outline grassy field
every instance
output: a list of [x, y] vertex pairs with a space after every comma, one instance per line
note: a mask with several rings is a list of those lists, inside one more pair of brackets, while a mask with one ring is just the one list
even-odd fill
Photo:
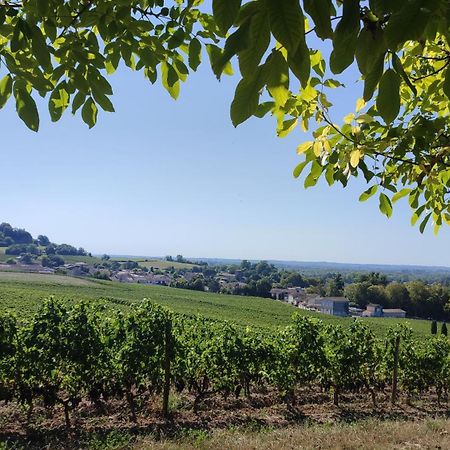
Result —
[[[199, 314], [211, 319], [228, 320], [242, 326], [252, 326], [272, 329], [288, 324], [293, 313], [297, 312], [307, 316], [317, 317], [328, 323], [341, 324], [350, 324], [352, 318], [340, 318], [298, 309], [278, 301], [260, 298], [225, 295], [163, 287], [74, 278], [64, 276], [21, 273], [0, 272], [0, 312], [13, 312], [22, 317], [30, 317], [39, 307], [44, 299], [51, 295], [68, 302], [99, 300], [114, 309], [126, 309], [146, 297], [177, 312], [193, 316]], [[428, 336], [430, 332], [430, 322], [423, 320], [363, 318], [379, 336], [383, 336], [390, 325], [406, 320], [418, 336]]]
[[290, 450], [294, 449], [305, 450], [319, 449], [324, 450], [366, 450], [433, 449], [449, 449], [450, 420], [440, 419], [430, 419], [422, 422], [404, 421], [384, 421], [370, 420], [348, 424], [343, 423], [336, 425], [304, 425], [278, 429], [247, 430], [243, 429], [218, 430], [208, 433], [201, 430], [187, 431], [175, 439], [169, 439], [157, 440], [151, 437], [144, 437], [136, 438], [130, 434], [113, 434], [106, 438], [92, 438], [86, 448], [121, 449], [146, 450], [189, 450], [200, 449], [205, 450], [228, 449], [253, 450], [257, 449], [274, 450]]
[[123, 262], [130, 261], [135, 261], [141, 266], [149, 268], [164, 269], [170, 268], [181, 269], [191, 269], [196, 266], [194, 264], [175, 262], [177, 261], [169, 261], [157, 259], [135, 258], [123, 259], [125, 258], [112, 258], [112, 260], [117, 261]]

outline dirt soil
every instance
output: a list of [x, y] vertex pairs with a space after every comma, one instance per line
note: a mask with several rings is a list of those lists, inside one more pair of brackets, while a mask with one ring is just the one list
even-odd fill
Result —
[[[439, 405], [434, 395], [428, 394], [409, 400], [401, 397], [395, 407], [390, 404], [389, 393], [378, 395], [376, 408], [372, 403], [369, 393], [342, 395], [339, 406], [334, 406], [328, 393], [305, 391], [298, 393], [296, 405], [286, 405], [277, 394], [269, 392], [252, 394], [251, 398], [238, 398], [230, 397], [226, 399], [213, 395], [203, 400], [196, 414], [193, 410], [194, 396], [173, 394], [170, 400], [171, 417], [166, 421], [161, 414], [161, 398], [140, 398], [137, 410], [137, 422], [132, 422], [126, 402], [118, 400], [112, 400], [99, 406], [83, 401], [71, 414], [71, 429], [66, 429], [62, 407], [47, 409], [39, 405], [35, 407], [29, 421], [25, 409], [15, 404], [0, 405], [0, 448], [57, 448], [56, 443], [65, 442], [63, 448], [85, 448], [80, 443], [93, 434], [98, 435], [106, 435], [113, 432], [137, 436], [151, 436], [157, 441], [176, 438], [185, 432], [204, 433], [235, 429], [257, 432], [264, 430], [288, 429], [299, 425], [336, 425], [360, 423], [369, 420], [380, 422], [393, 421], [424, 421], [430, 419], [450, 419], [450, 402], [444, 402]], [[450, 450], [450, 438], [448, 448]]]

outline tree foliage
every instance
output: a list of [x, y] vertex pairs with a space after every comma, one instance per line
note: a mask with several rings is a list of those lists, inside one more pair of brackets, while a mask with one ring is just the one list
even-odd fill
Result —
[[[281, 138], [296, 129], [313, 131], [313, 140], [300, 143], [297, 150], [304, 159], [294, 170], [295, 177], [305, 172], [304, 187], [314, 186], [323, 177], [328, 184], [340, 183], [345, 187], [352, 177], [363, 176], [370, 187], [359, 197], [362, 202], [377, 193], [381, 212], [390, 218], [394, 203], [406, 196], [412, 211], [411, 224], [418, 224], [421, 233], [429, 223], [437, 231], [442, 224], [450, 222], [449, 190], [450, 186], [450, 142], [448, 101], [450, 93], [449, 3], [444, 0], [400, 0], [393, 2], [374, 0], [213, 0], [211, 4], [202, 0], [127, 0], [111, 1], [51, 0], [11, 0], [0, 5], [0, 57], [3, 73], [0, 83], [0, 108], [10, 100], [15, 102], [17, 113], [31, 130], [39, 129], [39, 112], [35, 99], [38, 94], [47, 99], [51, 119], [56, 122], [67, 109], [79, 114], [89, 127], [95, 126], [99, 110], [114, 112], [111, 96], [114, 92], [106, 77], [122, 65], [141, 72], [152, 84], [159, 80], [173, 98], [178, 98], [181, 83], [199, 66], [206, 52], [216, 78], [232, 73], [233, 62], [241, 76], [229, 111], [235, 127], [252, 116], [261, 117], [269, 113], [276, 119], [277, 133]], [[361, 75], [361, 96], [354, 111], [347, 115], [342, 123], [332, 117], [332, 105], [327, 96], [328, 90], [343, 86], [340, 75], [351, 66]]]

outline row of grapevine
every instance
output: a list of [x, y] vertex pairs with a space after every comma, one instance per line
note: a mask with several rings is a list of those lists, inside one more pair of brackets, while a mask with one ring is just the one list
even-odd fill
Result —
[[433, 390], [441, 401], [450, 386], [450, 341], [445, 337], [435, 337], [421, 341], [413, 339], [410, 330], [403, 326], [392, 328], [384, 340], [377, 339], [364, 323], [355, 321], [348, 327], [325, 325], [319, 320], [294, 315], [291, 324], [275, 333], [234, 327], [229, 323], [177, 315], [147, 300], [130, 313], [107, 314], [100, 306], [83, 303], [70, 307], [50, 298], [30, 322], [22, 322], [10, 315], [0, 316], [0, 400], [16, 402], [26, 406], [31, 416], [34, 405], [39, 403], [51, 408], [58, 403], [64, 407], [66, 424], [70, 427], [70, 413], [84, 399], [100, 404], [112, 398], [121, 398], [127, 401], [131, 417], [136, 420], [135, 398], [144, 394], [161, 395], [164, 415], [168, 413], [169, 390], [188, 391], [194, 395], [194, 410], [210, 394], [250, 396], [253, 391], [261, 389], [275, 390], [287, 402], [294, 403], [300, 387], [320, 388], [333, 394], [334, 403], [338, 404], [340, 394], [348, 392], [367, 392], [376, 403], [377, 394], [393, 387], [392, 397], [395, 402], [398, 387], [408, 396]]

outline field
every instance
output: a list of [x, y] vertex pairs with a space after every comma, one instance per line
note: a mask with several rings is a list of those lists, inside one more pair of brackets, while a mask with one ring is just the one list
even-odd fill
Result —
[[[20, 317], [30, 317], [39, 307], [43, 300], [51, 295], [68, 302], [99, 300], [114, 309], [127, 308], [145, 298], [149, 298], [157, 303], [189, 316], [201, 315], [211, 319], [228, 320], [242, 326], [274, 328], [288, 324], [293, 313], [297, 312], [301, 314], [319, 318], [328, 323], [339, 324], [351, 324], [352, 318], [340, 318], [302, 310], [292, 307], [281, 302], [268, 299], [217, 294], [164, 287], [112, 282], [108, 281], [83, 279], [57, 275], [52, 275], [0, 272], [0, 312], [14, 312]], [[367, 322], [377, 335], [383, 336], [388, 328], [403, 319], [375, 318], [360, 319]], [[428, 336], [430, 332], [430, 322], [423, 320], [406, 320], [417, 336]]]

